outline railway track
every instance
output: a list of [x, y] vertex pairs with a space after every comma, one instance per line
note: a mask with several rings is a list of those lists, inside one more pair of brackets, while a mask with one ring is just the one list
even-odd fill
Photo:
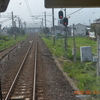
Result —
[[[0, 59], [2, 59], [6, 56], [11, 52], [16, 49], [18, 49], [18, 47], [22, 47], [23, 43], [24, 45], [25, 40], [23, 41], [21, 41], [15, 45], [10, 47], [11, 48], [0, 50]], [[30, 36], [32, 36], [31, 35], [27, 36], [28, 40], [30, 40]]]
[[[22, 56], [23, 60], [20, 61], [20, 62], [16, 61], [21, 64], [15, 64], [15, 66], [12, 66], [10, 70], [10, 71], [5, 72], [7, 73], [4, 85], [2, 87], [2, 100], [67, 100], [65, 99], [72, 100], [81, 100], [77, 98], [76, 98], [73, 93], [74, 90], [71, 87], [68, 81], [67, 81], [59, 70], [54, 62], [51, 54], [45, 46], [43, 42], [38, 35], [34, 34], [33, 37], [31, 35], [31, 39], [28, 40], [28, 47], [27, 45], [24, 49], [22, 46], [21, 52], [20, 50], [19, 52], [21, 55], [25, 48], [28, 48], [26, 55]], [[21, 56], [19, 55], [17, 55], [15, 60], [20, 59]], [[24, 42], [24, 44], [23, 46], [26, 44]], [[21, 61], [23, 63], [20, 63]], [[7, 68], [9, 69], [8, 66]], [[34, 36], [34, 40], [33, 38]], [[8, 74], [8, 78], [7, 76]], [[18, 56], [20, 57], [17, 57]], [[19, 68], [16, 68], [17, 67]]]
[[11, 47], [11, 48], [0, 50], [0, 58], [2, 59], [10, 52], [11, 52], [19, 46], [23, 44], [25, 42], [23, 41], [19, 43], [18, 44]]
[[[38, 45], [37, 38], [35, 38], [35, 39], [31, 41], [31, 45], [30, 45], [24, 58], [15, 77], [11, 85], [8, 92], [7, 93], [5, 97], [5, 98], [2, 99], [7, 100], [11, 100], [9, 99], [13, 100], [17, 99], [28, 100], [44, 100], [43, 95], [43, 87], [42, 89], [40, 84], [39, 86], [40, 81], [37, 82], [37, 68], [38, 52]], [[5, 88], [3, 92], [3, 93], [7, 91], [5, 90], [8, 90], [8, 89]], [[37, 88], [37, 83], [39, 87], [40, 88]], [[36, 96], [36, 91], [37, 91], [38, 94]], [[37, 90], [35, 89], [39, 89]]]

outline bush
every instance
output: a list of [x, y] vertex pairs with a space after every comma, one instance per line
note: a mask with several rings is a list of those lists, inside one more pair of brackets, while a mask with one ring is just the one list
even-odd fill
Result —
[[[76, 41], [77, 53], [77, 62], [74, 63], [73, 60], [72, 50], [73, 46], [73, 40], [72, 38], [68, 38], [68, 49], [67, 47], [68, 51], [67, 49], [68, 55], [68, 59], [71, 61], [66, 61], [62, 64], [64, 65], [62, 66], [64, 71], [67, 72], [70, 77], [76, 80], [77, 80], [77, 85], [80, 90], [96, 90], [97, 86], [95, 85], [96, 81], [96, 68], [94, 67], [95, 65], [95, 63], [91, 62], [80, 62], [80, 46], [91, 46], [94, 53], [95, 51], [96, 53], [96, 42], [91, 40], [88, 39], [90, 38], [84, 37], [76, 37]], [[66, 54], [64, 48], [64, 39], [58, 39], [56, 40], [56, 44], [54, 48], [52, 40], [51, 38], [46, 39], [48, 38], [43, 38], [43, 39], [48, 47], [52, 52], [52, 53], [58, 57], [62, 58], [61, 57], [61, 56], [66, 57]], [[100, 81], [98, 82], [99, 84], [100, 82]]]

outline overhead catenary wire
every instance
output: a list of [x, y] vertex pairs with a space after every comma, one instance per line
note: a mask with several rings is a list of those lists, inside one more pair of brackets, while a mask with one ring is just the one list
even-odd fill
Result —
[[79, 9], [65, 16], [70, 16], [70, 15], [74, 14], [83, 9], [83, 7]]
[[[32, 14], [28, 1], [24, 0], [29, 12], [32, 17]], [[33, 17], [32, 20], [34, 21]]]
[[[69, 16], [73, 14], [74, 14], [83, 9], [83, 8], [84, 7], [80, 8], [77, 10], [65, 16]], [[46, 20], [46, 21], [51, 22], [53, 21]], [[36, 19], [40, 19], [42, 18], [38, 18]], [[59, 18], [54, 18], [57, 19]], [[33, 17], [35, 17], [34, 15]], [[44, 19], [43, 18], [43, 20], [44, 20]]]
[[0, 21], [0, 23], [2, 23], [12, 20], [10, 19], [5, 19], [7, 20]]
[[[33, 17], [37, 17], [36, 16], [32, 16], [32, 12], [31, 12], [29, 4], [27, 0], [24, 0], [29, 12], [32, 17], [32, 20], [34, 21]], [[69, 16], [73, 14], [74, 14], [83, 9], [83, 8], [84, 7], [80, 8], [77, 10], [65, 16]], [[47, 20], [45, 21], [51, 22], [53, 21]], [[43, 18], [36, 18], [38, 19], [42, 19]], [[41, 15], [37, 16], [39, 17]], [[57, 19], [59, 18], [54, 18]], [[44, 20], [45, 19], [43, 19], [43, 20]]]

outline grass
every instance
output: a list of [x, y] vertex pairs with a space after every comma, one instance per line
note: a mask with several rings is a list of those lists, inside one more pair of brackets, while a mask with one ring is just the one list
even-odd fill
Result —
[[[76, 41], [77, 53], [77, 62], [74, 63], [73, 60], [72, 50], [73, 46], [73, 38], [68, 38], [68, 58], [70, 61], [71, 62], [67, 61], [64, 61], [62, 65], [64, 71], [68, 73], [69, 76], [75, 80], [76, 80], [75, 83], [80, 90], [84, 90], [85, 91], [87, 90], [92, 91], [96, 91], [98, 88], [100, 91], [100, 88], [98, 87], [97, 86], [97, 80], [96, 67], [96, 63], [92, 62], [81, 62], [80, 59], [80, 47], [83, 46], [91, 46], [92, 48], [93, 55], [94, 53], [96, 56], [97, 52], [97, 42], [93, 40], [91, 40], [87, 37], [76, 37]], [[48, 37], [48, 38], [44, 36], [42, 36], [42, 38], [46, 44], [47, 46], [56, 57], [61, 58], [65, 56], [64, 45], [64, 41], [63, 37], [62, 39], [56, 39], [56, 44], [57, 45], [53, 46], [53, 41], [51, 37]], [[100, 83], [99, 81], [98, 84], [99, 85], [100, 85], [99, 83]]]
[[91, 91], [95, 88], [91, 86], [93, 86], [94, 83], [95, 85], [96, 79], [96, 69], [93, 65], [93, 62], [89, 63], [85, 63], [79, 62], [77, 61], [76, 63], [64, 62], [63, 67], [64, 71], [67, 72], [70, 77], [76, 80], [77, 80], [76, 83], [77, 87], [81, 90], [87, 91], [85, 90], [91, 90]]
[[[92, 47], [92, 51], [94, 55], [95, 54], [98, 52], [96, 50], [97, 46], [96, 48], [97, 44], [96, 46], [96, 41], [91, 40], [87, 37], [76, 37], [75, 42], [76, 40], [76, 44], [77, 54], [77, 58], [80, 58], [80, 47], [83, 46], [91, 46]], [[69, 38], [68, 40], [68, 44], [69, 48], [68, 47], [69, 52], [68, 53], [70, 54], [69, 57], [72, 57], [71, 54], [72, 56], [71, 52], [72, 54], [73, 42], [73, 38]]]
[[9, 36], [3, 36], [3, 39], [1, 35], [0, 38], [1, 36], [0, 41], [0, 50], [8, 48], [14, 45], [20, 41], [25, 40], [25, 39], [27, 35], [23, 36], [19, 36], [15, 39], [11, 36], [7, 37]]

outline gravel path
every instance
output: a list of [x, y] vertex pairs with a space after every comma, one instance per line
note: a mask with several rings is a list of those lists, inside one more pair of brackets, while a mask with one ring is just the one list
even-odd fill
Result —
[[45, 84], [46, 98], [45, 100], [80, 100], [80, 99], [75, 97], [73, 88], [71, 86], [67, 80], [63, 75], [61, 71], [59, 70], [54, 61], [53, 57], [51, 53], [48, 49], [47, 46], [46, 48], [44, 43], [40, 38], [39, 40], [39, 45], [41, 49], [41, 53], [43, 60], [45, 67], [44, 65], [45, 73], [45, 81], [46, 79], [45, 83], [46, 82]]

